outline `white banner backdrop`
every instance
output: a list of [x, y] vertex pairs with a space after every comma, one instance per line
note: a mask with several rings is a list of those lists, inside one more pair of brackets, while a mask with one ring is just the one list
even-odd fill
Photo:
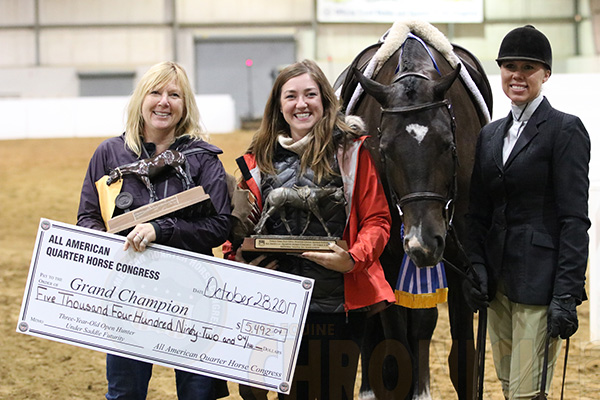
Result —
[[483, 0], [351, 0], [317, 0], [317, 21], [322, 22], [347, 23], [352, 22], [393, 22], [403, 19], [421, 19], [433, 23], [483, 23]]
[[[30, 98], [16, 98], [0, 99], [0, 120], [4, 121], [0, 126], [0, 140], [12, 139], [50, 138], [67, 137], [105, 137], [118, 135], [124, 131], [126, 116], [126, 108], [130, 97], [103, 96], [99, 97]], [[221, 94], [213, 95], [197, 95], [196, 100], [200, 111], [201, 119], [209, 134], [226, 133], [234, 131], [236, 127], [235, 112], [235, 104], [231, 95]]]
[[589, 232], [590, 236], [590, 255], [588, 268], [590, 281], [589, 284], [588, 296], [590, 299], [590, 341], [600, 341], [600, 181], [592, 182], [590, 190], [590, 197], [589, 208], [590, 218], [592, 222], [592, 226]]

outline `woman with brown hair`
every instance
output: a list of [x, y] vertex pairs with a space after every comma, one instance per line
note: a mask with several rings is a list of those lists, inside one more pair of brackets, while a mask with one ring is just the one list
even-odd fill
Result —
[[[378, 258], [388, 241], [391, 219], [387, 203], [375, 166], [369, 152], [363, 145], [362, 121], [355, 119], [349, 122], [339, 111], [339, 104], [332, 88], [320, 68], [313, 61], [304, 60], [282, 70], [275, 82], [266, 106], [261, 126], [254, 136], [247, 152], [237, 160], [243, 177], [239, 186], [252, 192], [261, 211], [270, 193], [279, 188], [303, 187], [312, 190], [327, 188], [341, 188], [345, 202], [326, 197], [318, 205], [323, 222], [311, 216], [307, 210], [286, 206], [283, 219], [278, 213], [268, 216], [263, 233], [271, 235], [338, 236], [348, 242], [347, 250], [331, 242], [329, 252], [305, 251], [298, 256], [284, 255], [269, 259], [268, 267], [294, 274], [312, 278], [315, 282], [292, 388], [292, 392], [299, 398], [312, 398], [352, 399], [360, 346], [367, 312], [394, 302], [394, 293], [385, 279]], [[230, 247], [226, 254], [243, 262], [243, 254]], [[253, 264], [265, 263], [266, 254], [251, 260]]]

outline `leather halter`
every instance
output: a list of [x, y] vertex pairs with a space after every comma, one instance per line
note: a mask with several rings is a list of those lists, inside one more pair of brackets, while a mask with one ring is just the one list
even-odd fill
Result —
[[[457, 171], [458, 159], [456, 151], [456, 142], [455, 135], [456, 125], [455, 120], [449, 100], [445, 99], [440, 101], [400, 107], [386, 108], [381, 108], [381, 118], [378, 129], [379, 140], [381, 140], [381, 121], [385, 113], [415, 113], [441, 107], [445, 107], [450, 116], [453, 145], [452, 149], [453, 153], [453, 158], [455, 166], [452, 186], [447, 194], [443, 195], [433, 191], [420, 191], [410, 193], [399, 198], [392, 186], [388, 171], [385, 165], [385, 156], [380, 146], [379, 148], [383, 165], [386, 172], [386, 176], [389, 186], [392, 200], [396, 206], [401, 217], [403, 216], [402, 206], [412, 202], [431, 200], [441, 202], [444, 206], [444, 215], [447, 229], [451, 226], [454, 214], [454, 198], [457, 191]], [[396, 81], [408, 75], [429, 79], [424, 75], [417, 73], [407, 73], [399, 77]]]

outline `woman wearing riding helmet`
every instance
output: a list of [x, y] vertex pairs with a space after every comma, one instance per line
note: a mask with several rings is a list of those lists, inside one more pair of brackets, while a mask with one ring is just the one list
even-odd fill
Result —
[[[588, 206], [590, 143], [588, 133], [578, 117], [557, 111], [541, 93], [543, 84], [551, 77], [552, 61], [551, 45], [545, 35], [530, 25], [511, 30], [502, 41], [496, 61], [500, 68], [503, 91], [511, 101], [510, 115], [484, 126], [479, 137], [471, 185], [469, 219], [471, 228], [467, 246], [472, 264], [471, 276], [482, 283], [479, 287], [467, 287], [466, 299], [475, 311], [489, 306], [488, 326], [496, 371], [506, 399], [546, 398], [561, 341], [571, 336], [578, 328], [576, 306], [586, 299], [584, 287], [588, 250]], [[548, 352], [546, 387], [541, 390], [545, 368], [544, 353]]]

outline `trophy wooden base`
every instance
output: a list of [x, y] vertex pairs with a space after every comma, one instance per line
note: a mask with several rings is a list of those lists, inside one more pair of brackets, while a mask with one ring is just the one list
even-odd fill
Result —
[[164, 199], [151, 203], [113, 218], [108, 221], [108, 233], [115, 233], [132, 227], [138, 224], [150, 221], [164, 215], [198, 204], [201, 206], [198, 210], [190, 210], [190, 212], [199, 212], [203, 214], [210, 215], [214, 210], [209, 195], [204, 192], [203, 188], [199, 186], [168, 197]]
[[256, 235], [244, 239], [241, 247], [242, 251], [246, 252], [281, 253], [301, 253], [307, 251], [313, 251], [330, 252], [329, 244], [333, 242], [345, 250], [349, 250], [346, 241], [333, 237], [301, 236], [286, 236], [264, 235]]

